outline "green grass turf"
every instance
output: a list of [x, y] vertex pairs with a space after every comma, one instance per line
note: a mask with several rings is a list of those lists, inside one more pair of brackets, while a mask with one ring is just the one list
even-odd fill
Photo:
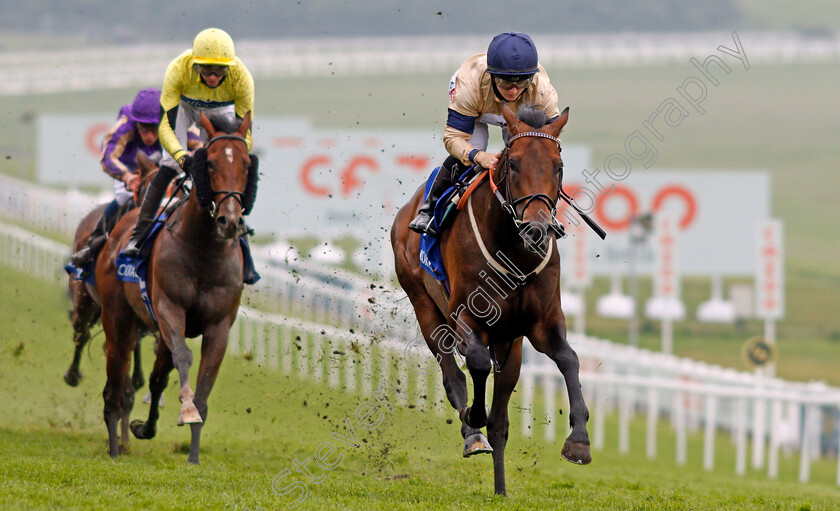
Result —
[[[210, 415], [203, 432], [201, 467], [186, 464], [187, 428], [177, 428], [177, 377], [171, 377], [156, 439], [132, 442], [130, 453], [116, 460], [109, 459], [101, 409], [104, 380], [102, 336], [95, 337], [81, 364], [86, 377], [77, 389], [66, 386], [60, 376], [70, 362], [72, 344], [62, 289], [0, 266], [0, 375], [0, 509], [182, 509], [188, 507], [214, 509], [281, 509], [293, 495], [279, 496], [271, 491], [271, 480], [285, 468], [293, 473], [283, 481], [302, 480], [293, 463], [312, 459], [319, 445], [331, 440], [331, 432], [346, 433], [344, 422], [365, 398], [260, 367], [253, 357], [227, 357], [210, 401]], [[734, 451], [728, 435], [718, 435], [716, 442], [717, 469], [711, 473], [703, 472], [701, 433], [689, 434], [687, 466], [675, 465], [673, 433], [663, 423], [658, 438], [658, 460], [645, 459], [643, 419], [632, 422], [630, 455], [617, 455], [616, 418], [608, 416], [605, 451], [595, 451], [593, 464], [583, 468], [560, 460], [561, 439], [554, 443], [542, 441], [542, 396], [535, 393], [533, 440], [521, 437], [518, 407], [512, 405], [511, 434], [507, 452], [508, 499], [492, 496], [492, 467], [489, 457], [460, 459], [461, 442], [454, 411], [443, 416], [398, 404], [379, 426], [368, 431], [356, 426], [360, 447], [350, 447], [334, 440], [344, 458], [336, 470], [324, 471], [310, 464], [313, 476], [325, 476], [320, 484], [307, 483], [309, 494], [299, 509], [458, 509], [478, 507], [493, 509], [747, 509], [837, 509], [836, 459], [813, 463], [811, 484], [797, 484], [798, 456], [781, 456], [780, 481], [768, 481], [763, 472], [750, 469], [745, 477], [734, 477]], [[144, 417], [141, 390], [132, 418]], [[144, 344], [146, 368], [152, 367], [151, 342]], [[405, 390], [414, 389], [411, 382], [399, 383]], [[567, 409], [562, 398], [557, 407]]]

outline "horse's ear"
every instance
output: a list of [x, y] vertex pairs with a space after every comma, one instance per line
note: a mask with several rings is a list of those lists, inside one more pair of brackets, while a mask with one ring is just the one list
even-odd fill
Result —
[[251, 125], [251, 111], [248, 111], [245, 115], [236, 133], [244, 138], [246, 136], [247, 132]]
[[566, 124], [568, 120], [569, 114], [569, 107], [566, 107], [558, 118], [553, 122], [547, 126], [547, 131], [555, 137], [558, 137], [561, 131]]
[[136, 160], [137, 160], [138, 165], [141, 179], [146, 177], [157, 169], [157, 166], [148, 159], [142, 151], [138, 151]]
[[208, 139], [214, 138], [217, 131], [215, 127], [206, 115], [202, 112], [201, 114], [200, 123], [202, 127], [203, 127], [207, 134]]
[[518, 119], [511, 109], [504, 103], [502, 110], [502, 114], [504, 118], [507, 125], [508, 132], [513, 136], [524, 130], [520, 125], [523, 124]]

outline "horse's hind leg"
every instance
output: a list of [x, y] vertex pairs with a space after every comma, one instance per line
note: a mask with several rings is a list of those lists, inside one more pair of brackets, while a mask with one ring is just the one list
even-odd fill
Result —
[[159, 416], [159, 406], [162, 399], [162, 394], [168, 383], [168, 376], [174, 367], [172, 359], [172, 353], [162, 340], [157, 340], [157, 353], [155, 361], [150, 377], [149, 386], [151, 395], [150, 398], [150, 407], [147, 421], [137, 420], [131, 422], [130, 428], [135, 437], [139, 439], [152, 439], [156, 434], [156, 426]]
[[129, 425], [130, 415], [134, 402], [134, 397], [136, 389], [133, 386], [132, 380], [127, 373], [123, 387], [121, 407], [120, 427], [120, 449], [122, 453], [127, 452], [130, 444]]
[[74, 355], [70, 366], [64, 374], [64, 382], [73, 387], [77, 386], [83, 377], [83, 373], [79, 370], [80, 361], [83, 350], [90, 338], [90, 328], [96, 321], [99, 308], [83, 287], [85, 283], [78, 281], [73, 281], [70, 286], [70, 292], [73, 303], [73, 309], [71, 313], [71, 320], [74, 332]]
[[70, 366], [63, 376], [66, 383], [70, 386], [74, 387], [78, 386], [84, 375], [79, 368], [81, 356], [84, 347], [90, 339], [89, 330], [86, 325], [79, 328], [76, 327], [76, 321], [74, 318], [74, 355]]
[[142, 334], [138, 334], [133, 357], [134, 362], [132, 376], [132, 383], [135, 391], [143, 387], [145, 383], [145, 381], [142, 369], [141, 358], [141, 344]]
[[[522, 338], [514, 341], [508, 353], [503, 360], [497, 360], [502, 364], [500, 369], [494, 376], [494, 388], [491, 408], [487, 426], [489, 441], [493, 449], [494, 475], [495, 494], [506, 495], [504, 458], [506, 443], [509, 431], [509, 421], [508, 410], [510, 398], [519, 377], [521, 361]], [[495, 345], [497, 355], [508, 351], [507, 346]]]
[[[106, 335], [106, 364], [107, 382], [103, 391], [104, 407], [103, 413], [109, 436], [109, 453], [112, 458], [120, 455], [120, 439], [117, 429], [119, 420], [126, 417], [125, 407], [129, 404], [126, 396], [129, 390], [133, 393], [133, 389], [126, 389], [131, 384], [128, 375], [128, 368], [130, 361], [130, 354], [135, 342], [136, 330], [130, 310], [111, 315], [103, 315], [103, 325]], [[113, 317], [118, 315], [122, 317]]]
[[201, 415], [202, 423], [191, 423], [191, 443], [188, 463], [199, 464], [200, 440], [203, 423], [207, 421], [208, 407], [208, 399], [213, 387], [225, 354], [228, 340], [228, 334], [230, 326], [226, 320], [205, 330], [202, 341], [202, 350], [195, 396], [195, 405]]

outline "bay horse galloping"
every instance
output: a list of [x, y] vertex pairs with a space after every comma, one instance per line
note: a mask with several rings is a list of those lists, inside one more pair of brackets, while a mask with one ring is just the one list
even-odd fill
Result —
[[[591, 461], [587, 423], [589, 414], [580, 388], [578, 357], [566, 340], [566, 326], [560, 299], [560, 259], [554, 247], [554, 236], [563, 233], [555, 218], [563, 167], [558, 136], [568, 119], [568, 108], [551, 124], [545, 114], [527, 106], [520, 107], [518, 118], [506, 105], [503, 114], [511, 137], [495, 171], [489, 172], [489, 186], [478, 186], [466, 201], [466, 209], [441, 236], [441, 255], [451, 284], [449, 297], [440, 282], [421, 269], [419, 258], [420, 236], [407, 227], [423, 202], [423, 186], [397, 214], [391, 233], [397, 275], [412, 304], [423, 335], [443, 373], [443, 384], [450, 403], [458, 412], [465, 441], [464, 456], [493, 451], [495, 494], [505, 494], [504, 453], [509, 428], [508, 403], [519, 376], [523, 335], [539, 351], [551, 357], [565, 378], [570, 404], [569, 422], [572, 428], [561, 454], [573, 463], [586, 464]], [[456, 347], [464, 357], [474, 385], [473, 402], [468, 406], [468, 392], [465, 375], [459, 368], [453, 352]], [[488, 418], [485, 405], [486, 380], [495, 365], [494, 390]], [[486, 425], [490, 442], [480, 431]]]
[[[73, 387], [77, 387], [84, 376], [79, 367], [83, 349], [91, 337], [90, 330], [99, 320], [101, 309], [91, 293], [96, 294], [95, 289], [83, 280], [76, 280], [75, 275], [70, 273], [68, 280], [68, 290], [72, 305], [70, 317], [74, 332], [74, 355], [70, 366], [64, 374], [65, 383]], [[80, 251], [86, 244], [91, 234], [102, 217], [107, 204], [101, 204], [88, 213], [80, 222], [75, 233], [72, 252]], [[117, 215], [117, 221], [129, 210], [135, 207], [151, 179], [159, 167], [140, 153], [137, 158], [141, 186], [134, 199], [123, 206]], [[145, 384], [141, 363], [140, 345], [138, 342], [134, 354], [134, 362], [132, 381], [136, 390]], [[95, 253], [104, 245], [107, 238], [93, 242]], [[106, 231], [111, 227], [106, 224]]]
[[[133, 421], [131, 431], [139, 440], [155, 437], [159, 398], [167, 384], [170, 371], [177, 368], [181, 384], [179, 396], [181, 403], [178, 425], [191, 424], [190, 462], [198, 465], [201, 428], [207, 417], [207, 402], [225, 353], [230, 329], [236, 318], [243, 288], [243, 256], [239, 240], [246, 230], [243, 215], [249, 212], [256, 194], [256, 164], [252, 165], [245, 138], [252, 120], [248, 113], [236, 131], [229, 134], [218, 131], [202, 113], [201, 123], [209, 139], [204, 149], [196, 153], [191, 173], [195, 187], [189, 197], [167, 220], [152, 248], [147, 264], [147, 285], [154, 319], [144, 303], [138, 284], [118, 281], [116, 259], [129, 238], [139, 209], [125, 217], [114, 231], [97, 265], [96, 278], [100, 295], [108, 358], [107, 381], [104, 391], [104, 415], [109, 437], [109, 451], [112, 458], [121, 454], [116, 424], [122, 419], [122, 441], [127, 444], [127, 420], [133, 404], [133, 394], [127, 374], [128, 359], [136, 341], [137, 326], [141, 323], [158, 330], [162, 341], [158, 343], [155, 363], [149, 381], [151, 400], [148, 421]], [[190, 385], [188, 373], [194, 357], [185, 339], [202, 336], [200, 362], [195, 393]]]

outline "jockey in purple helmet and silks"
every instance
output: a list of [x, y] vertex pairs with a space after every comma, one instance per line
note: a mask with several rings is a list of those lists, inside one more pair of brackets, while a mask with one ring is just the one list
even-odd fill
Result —
[[[153, 163], [159, 162], [162, 156], [162, 148], [158, 136], [158, 129], [161, 116], [160, 102], [161, 90], [154, 88], [148, 88], [140, 91], [130, 105], [125, 105], [120, 109], [116, 124], [105, 136], [101, 146], [100, 162], [104, 171], [115, 180], [114, 185], [115, 198], [106, 208], [102, 217], [83, 248], [70, 258], [78, 268], [84, 268], [101, 246], [107, 237], [108, 226], [112, 226], [119, 209], [132, 199], [140, 185], [137, 158], [138, 154], [142, 154]], [[201, 144], [196, 132], [192, 137], [196, 143]]]
[[488, 124], [503, 126], [502, 108], [506, 104], [515, 113], [522, 104], [531, 104], [545, 112], [552, 120], [559, 116], [558, 97], [545, 70], [538, 62], [537, 50], [531, 38], [524, 33], [508, 32], [493, 37], [486, 54], [481, 54], [468, 58], [453, 76], [449, 87], [450, 99], [447, 122], [444, 135], [444, 144], [450, 155], [442, 165], [433, 183], [426, 201], [409, 226], [412, 230], [437, 237], [439, 234], [434, 227], [433, 212], [435, 202], [451, 185], [452, 179], [457, 177], [474, 164], [494, 171], [500, 155], [486, 152], [489, 134]]

